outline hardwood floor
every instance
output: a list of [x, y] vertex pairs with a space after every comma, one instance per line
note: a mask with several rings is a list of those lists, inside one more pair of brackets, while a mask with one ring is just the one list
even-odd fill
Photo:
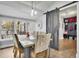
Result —
[[[51, 48], [50, 49], [50, 58], [75, 58], [76, 57], [76, 53], [75, 49], [62, 50], [62, 51], [55, 50]], [[8, 48], [2, 49], [0, 51], [0, 58], [13, 58], [13, 47]]]
[[13, 47], [8, 48], [0, 49], [0, 58], [13, 58]]
[[58, 51], [53, 49], [50, 49], [50, 58], [76, 58], [76, 53], [75, 49], [71, 49], [63, 50]]

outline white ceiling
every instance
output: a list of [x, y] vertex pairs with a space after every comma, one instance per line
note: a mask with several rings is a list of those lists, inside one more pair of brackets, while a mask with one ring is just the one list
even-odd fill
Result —
[[0, 14], [11, 16], [19, 17], [33, 19], [37, 19], [37, 17], [38, 17], [43, 14], [43, 13], [47, 11], [47, 9], [53, 5], [55, 1], [33, 1], [33, 6], [36, 11], [37, 9], [38, 14], [37, 12], [37, 15], [32, 17], [30, 14], [31, 14], [32, 5], [32, 1], [0, 1], [0, 12], [1, 10]]
[[71, 6], [60, 11], [60, 15], [65, 18], [70, 17], [77, 16], [77, 6], [75, 5], [73, 6]]
[[[40, 17], [42, 14], [43, 16], [43, 13], [47, 11], [49, 8], [50, 10], [51, 5], [52, 6], [56, 6], [56, 2], [58, 1], [33, 1], [33, 6], [36, 11], [37, 9], [38, 14], [37, 12], [37, 15], [33, 16], [31, 16], [32, 5], [32, 1], [0, 1], [0, 15], [4, 15], [17, 17], [30, 19], [35, 20], [37, 20], [39, 16]], [[68, 17], [74, 15], [72, 16], [76, 15], [76, 6], [72, 6], [72, 7], [67, 8], [63, 10], [62, 9], [61, 15], [62, 13], [63, 17], [67, 17], [66, 16]], [[74, 14], [68, 15], [70, 12], [72, 13]], [[63, 3], [62, 0], [61, 2]], [[66, 1], [65, 0], [65, 2], [66, 2]], [[60, 2], [59, 1], [59, 3], [60, 3]], [[58, 3], [57, 2], [57, 4], [58, 4]], [[62, 5], [62, 4], [61, 3], [61, 5]], [[54, 7], [52, 7], [52, 8], [53, 8]], [[72, 11], [73, 12], [71, 12], [71, 11]], [[63, 15], [63, 14], [64, 14], [65, 15]]]

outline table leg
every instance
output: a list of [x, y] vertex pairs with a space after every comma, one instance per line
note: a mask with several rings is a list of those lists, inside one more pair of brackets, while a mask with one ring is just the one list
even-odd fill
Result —
[[30, 47], [26, 47], [28, 48], [24, 48], [24, 58], [30, 58]]

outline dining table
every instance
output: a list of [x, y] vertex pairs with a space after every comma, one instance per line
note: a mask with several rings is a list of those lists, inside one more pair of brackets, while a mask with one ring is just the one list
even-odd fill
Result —
[[31, 54], [30, 49], [31, 51], [31, 47], [35, 44], [35, 39], [28, 38], [28, 39], [19, 40], [19, 41], [23, 47], [24, 54], [24, 58], [30, 58], [31, 56], [30, 57]]

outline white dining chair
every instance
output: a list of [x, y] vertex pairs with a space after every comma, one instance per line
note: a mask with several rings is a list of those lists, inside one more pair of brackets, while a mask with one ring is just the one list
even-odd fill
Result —
[[49, 55], [49, 50], [50, 38], [50, 34], [41, 33], [43, 34], [39, 34], [37, 38], [37, 40], [35, 44], [35, 48], [33, 52], [32, 53], [32, 57], [48, 57]]

